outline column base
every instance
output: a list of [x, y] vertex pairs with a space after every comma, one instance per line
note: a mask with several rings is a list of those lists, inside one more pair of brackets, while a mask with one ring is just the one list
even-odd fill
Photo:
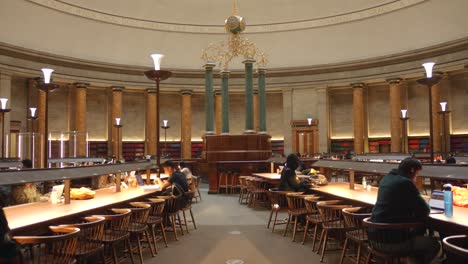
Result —
[[245, 134], [256, 134], [256, 131], [254, 130], [246, 130], [242, 133]]
[[205, 135], [213, 135], [216, 133], [213, 131], [207, 131], [206, 130]]
[[265, 131], [261, 131], [259, 132], [257, 133], [259, 134], [269, 134]]
[[222, 132], [221, 135], [230, 135], [230, 133], [228, 132]]

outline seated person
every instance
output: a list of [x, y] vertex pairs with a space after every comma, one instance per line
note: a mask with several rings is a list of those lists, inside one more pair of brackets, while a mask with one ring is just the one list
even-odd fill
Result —
[[[415, 182], [422, 168], [422, 164], [419, 160], [412, 158], [406, 158], [400, 164], [398, 168], [390, 171], [380, 182], [376, 204], [372, 211], [371, 221], [377, 223], [423, 222], [428, 217], [430, 210], [429, 206], [416, 187]], [[423, 235], [424, 230], [419, 230], [419, 232], [412, 232], [411, 246], [414, 252], [414, 258], [421, 263], [428, 263], [435, 258], [439, 250], [440, 246], [437, 240]], [[408, 248], [408, 244], [398, 244], [403, 241], [397, 241], [399, 236], [396, 231], [390, 231], [395, 238], [395, 243], [389, 244], [388, 248], [383, 248], [383, 250], [392, 251], [402, 251]]]
[[183, 173], [186, 177], [187, 183], [189, 187], [190, 190], [193, 190], [194, 188], [192, 180], [193, 175], [192, 174], [191, 170], [189, 169], [184, 161], [180, 161], [179, 164], [180, 172]]
[[297, 176], [295, 171], [299, 165], [299, 157], [295, 154], [288, 154], [285, 166], [281, 172], [279, 191], [284, 191], [305, 192], [309, 190], [308, 184], [301, 182]]
[[0, 202], [0, 263], [19, 263], [17, 257], [19, 253], [18, 248], [15, 242], [11, 239], [10, 235], [10, 231], [6, 217], [2, 207], [6, 206]]
[[166, 167], [170, 176], [167, 181], [163, 181], [159, 178], [155, 178], [155, 183], [160, 185], [162, 191], [166, 190], [165, 189], [169, 187], [173, 184], [177, 184], [185, 192], [189, 191], [188, 190], [188, 186], [187, 182], [186, 177], [183, 173], [179, 171], [177, 165], [171, 161], [169, 160], [164, 163]]
[[456, 160], [454, 156], [452, 154], [448, 156], [445, 161], [447, 165], [448, 164], [456, 164]]

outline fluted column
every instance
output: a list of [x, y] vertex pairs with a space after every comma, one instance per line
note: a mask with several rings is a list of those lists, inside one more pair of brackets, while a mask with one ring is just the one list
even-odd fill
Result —
[[156, 141], [156, 132], [157, 128], [156, 117], [157, 111], [156, 113], [157, 96], [156, 89], [152, 88], [147, 90], [146, 97], [147, 102], [146, 107], [146, 124], [145, 128], [146, 154], [154, 156], [157, 155]]
[[[114, 125], [115, 123], [115, 118], [122, 118], [122, 96], [122, 92], [124, 88], [123, 86], [112, 86], [112, 114], [110, 122], [112, 134], [111, 136], [112, 142], [112, 152], [115, 156], [117, 160], [120, 160], [122, 156], [122, 139], [123, 129], [119, 127], [119, 132]], [[122, 119], [122, 124], [125, 125], [126, 121]]]
[[360, 154], [364, 152], [364, 95], [363, 97], [364, 91], [364, 83], [353, 83], [351, 85], [353, 89], [353, 114], [354, 120], [353, 118], [354, 130], [354, 150], [355, 154]]
[[[73, 125], [75, 131], [80, 132], [86, 133], [87, 131], [86, 112], [87, 114], [87, 89], [89, 85], [88, 83], [75, 83], [75, 98], [74, 117], [73, 122], [74, 120], [74, 127]], [[82, 134], [78, 134], [76, 140], [76, 157], [85, 157], [87, 153], [86, 137]]]
[[442, 151], [441, 144], [441, 134], [442, 134], [440, 121], [440, 117], [438, 113], [441, 109], [440, 107], [441, 97], [441, 82], [437, 83], [439, 84], [434, 85], [431, 87], [432, 105], [432, 111], [431, 117], [432, 115], [432, 121], [433, 137], [432, 139], [433, 143], [434, 153], [440, 152]]
[[224, 71], [221, 71], [222, 85], [222, 133], [225, 134], [229, 134], [230, 131], [229, 122], [229, 76], [230, 72], [226, 70], [222, 70]]
[[259, 132], [262, 133], [266, 133], [267, 129], [266, 124], [266, 90], [265, 92], [266, 86], [266, 69], [263, 67], [259, 67], [258, 70], [258, 96], [259, 118]]
[[48, 135], [46, 135], [46, 119], [47, 97], [47, 92], [38, 89], [37, 106], [37, 114], [38, 118], [37, 121], [38, 124], [37, 129], [37, 133], [42, 134], [42, 139], [37, 149], [37, 153], [38, 167], [40, 168], [44, 168], [48, 165], [44, 163], [45, 157], [44, 158], [45, 152], [46, 144], [48, 144]]
[[205, 126], [206, 134], [213, 134], [214, 132], [214, 118], [213, 85], [213, 69], [216, 65], [213, 63], [208, 63], [204, 65], [205, 69], [205, 115], [206, 121]]
[[217, 134], [221, 134], [222, 130], [222, 99], [221, 92], [220, 90], [216, 90], [215, 93], [215, 133]]
[[254, 116], [254, 128], [255, 132], [258, 132], [259, 130], [259, 109], [258, 94], [258, 90], [254, 90], [253, 95], [253, 110]]
[[243, 61], [243, 62], [245, 66], [245, 132], [243, 133], [255, 133], [254, 120], [253, 97], [253, 64], [255, 60], [250, 58]]
[[191, 105], [192, 95], [192, 91], [186, 90], [181, 92], [182, 101], [182, 105], [181, 132], [181, 159], [192, 159], [191, 144], [191, 139], [192, 117], [192, 109]]
[[391, 152], [396, 153], [402, 153], [401, 145], [402, 147], [401, 140], [402, 140], [401, 135], [402, 128], [401, 123], [401, 118], [400, 120], [401, 114], [401, 84], [402, 78], [397, 78], [393, 79], [386, 80], [389, 84], [390, 109], [390, 117], [391, 139]]

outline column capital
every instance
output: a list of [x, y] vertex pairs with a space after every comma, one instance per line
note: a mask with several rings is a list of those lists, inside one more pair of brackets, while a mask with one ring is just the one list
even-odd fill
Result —
[[192, 90], [182, 90], [180, 91], [181, 95], [186, 96], [190, 96], [194, 93], [193, 92]]
[[213, 62], [208, 62], [202, 66], [207, 70], [211, 70], [217, 65]]
[[263, 66], [259, 66], [261, 67], [258, 67], [257, 72], [260, 74], [265, 74], [267, 70], [267, 68]]
[[247, 64], [252, 64], [256, 62], [256, 60], [252, 58], [247, 58], [243, 61], [242, 62], [242, 63]]
[[111, 86], [113, 92], [121, 92], [126, 88], [123, 86], [114, 85], [115, 86]]
[[217, 89], [214, 91], [215, 96], [221, 96], [222, 92], [221, 90]]
[[222, 77], [229, 77], [230, 73], [230, 71], [226, 69], [224, 69], [220, 71], [221, 78]]
[[398, 77], [396, 78], [391, 78], [386, 80], [387, 83], [391, 85], [400, 85], [402, 83], [403, 79]]
[[79, 82], [75, 82], [74, 84], [73, 82], [73, 86], [75, 86], [75, 88], [87, 88], [91, 85], [89, 83]]
[[156, 94], [157, 90], [154, 88], [149, 88], [145, 90], [147, 91], [146, 92], [149, 94]]
[[254, 89], [253, 92], [254, 95], [258, 95], [259, 93], [258, 89]]
[[360, 82], [358, 83], [351, 83], [351, 86], [353, 89], [358, 88], [363, 88], [365, 87], [365, 83]]

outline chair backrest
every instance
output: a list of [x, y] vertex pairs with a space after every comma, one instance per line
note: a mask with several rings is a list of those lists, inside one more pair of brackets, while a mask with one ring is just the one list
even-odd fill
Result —
[[131, 214], [131, 222], [142, 223], [147, 223], [149, 215], [151, 209], [151, 205], [146, 203], [140, 202], [132, 202], [129, 204], [133, 207], [127, 209], [130, 209], [132, 213]]
[[101, 240], [104, 233], [105, 218], [101, 216], [90, 216], [83, 218], [84, 222], [70, 224], [60, 225], [60, 227], [75, 227], [80, 229], [79, 241], [80, 247], [90, 241], [96, 241]]
[[286, 194], [287, 201], [289, 210], [291, 210], [303, 208], [305, 207], [304, 202], [304, 196], [301, 196], [302, 193], [300, 192], [293, 192]]
[[165, 200], [164, 199], [152, 198], [148, 198], [148, 204], [150, 204], [152, 208], [150, 212], [150, 215], [153, 216], [162, 216], [163, 214], [165, 204]]
[[362, 220], [366, 218], [371, 216], [371, 213], [361, 213], [361, 211], [365, 208], [359, 207], [354, 207], [350, 208], [346, 208], [342, 209], [342, 212], [346, 227], [359, 229], [363, 228], [362, 225]]
[[19, 244], [24, 245], [29, 247], [30, 251], [24, 251], [22, 257], [22, 263], [40, 264], [45, 263], [59, 264], [66, 263], [74, 263], [74, 255], [75, 255], [78, 243], [78, 237], [80, 230], [79, 228], [58, 226], [49, 226], [50, 230], [56, 234], [49, 236], [16, 236], [12, 238]]
[[454, 236], [450, 236], [443, 239], [443, 246], [448, 258], [448, 263], [465, 263], [468, 258], [468, 236], [466, 235], [456, 235]]
[[372, 249], [380, 251], [385, 251], [388, 244], [400, 244], [401, 248], [408, 252], [412, 250], [411, 244], [412, 246], [411, 240], [414, 236], [415, 231], [424, 229], [425, 226], [424, 223], [414, 222], [416, 223], [374, 223], [370, 221], [370, 217], [363, 219], [362, 223], [367, 231], [369, 244]]
[[128, 228], [132, 211], [130, 209], [120, 208], [115, 208], [110, 210], [112, 214], [106, 215], [95, 215], [97, 216], [101, 216], [105, 218], [106, 219], [106, 223], [105, 227], [106, 229], [115, 230], [128, 230]]
[[313, 196], [306, 196], [308, 197], [304, 197], [304, 202], [306, 209], [309, 214], [313, 214], [318, 213], [318, 210], [316, 205], [320, 198], [321, 197]]
[[274, 208], [279, 209], [283, 209], [288, 208], [288, 205], [286, 196], [288, 193], [292, 193], [289, 191], [280, 191], [272, 188], [268, 190], [267, 194], [269, 198], [271, 207]]
[[165, 201], [164, 214], [173, 214], [177, 213], [180, 209], [181, 208], [178, 208], [177, 200], [175, 197], [171, 196], [157, 196], [157, 198], [166, 200]]
[[321, 216], [324, 221], [333, 221], [340, 220], [342, 217], [342, 209], [352, 207], [352, 205], [346, 205], [340, 204], [342, 202], [337, 200], [332, 200], [330, 201], [325, 201], [317, 202], [317, 208]]

